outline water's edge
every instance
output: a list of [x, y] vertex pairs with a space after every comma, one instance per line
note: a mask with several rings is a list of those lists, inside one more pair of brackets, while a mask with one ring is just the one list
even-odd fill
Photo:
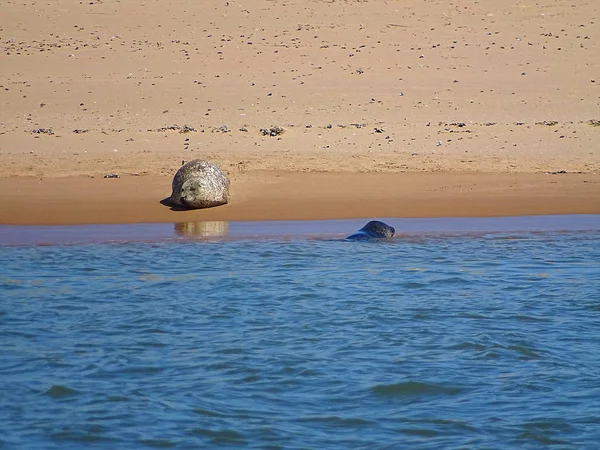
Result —
[[[123, 224], [111, 225], [43, 226], [24, 226], [0, 225], [0, 246], [15, 245], [56, 245], [113, 242], [150, 242], [170, 240], [213, 240], [341, 238], [358, 230], [372, 218], [317, 221], [286, 221], [240, 222], [211, 221], [197, 222]], [[501, 232], [590, 231], [600, 230], [600, 215], [549, 215], [547, 216], [525, 216], [481, 218], [386, 218], [380, 219], [396, 228], [396, 238], [400, 238], [404, 235], [425, 234], [455, 234], [470, 233], [475, 234]]]

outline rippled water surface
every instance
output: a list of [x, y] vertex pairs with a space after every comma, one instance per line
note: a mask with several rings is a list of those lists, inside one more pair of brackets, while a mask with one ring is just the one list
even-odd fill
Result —
[[0, 247], [0, 443], [9, 448], [253, 447], [258, 448], [541, 448], [554, 443], [559, 448], [595, 448], [600, 439], [600, 231], [491, 233], [415, 234], [381, 242], [349, 242], [321, 239], [250, 239]]

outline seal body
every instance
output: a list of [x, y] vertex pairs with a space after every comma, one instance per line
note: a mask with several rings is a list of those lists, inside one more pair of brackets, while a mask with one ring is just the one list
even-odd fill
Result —
[[170, 199], [171, 205], [192, 209], [206, 208], [225, 204], [229, 202], [229, 188], [230, 182], [227, 176], [217, 165], [205, 160], [197, 159], [185, 164], [178, 170], [173, 179], [172, 186], [172, 193]]
[[381, 221], [370, 221], [362, 228], [358, 232], [351, 235], [345, 238], [346, 241], [358, 241], [376, 239], [387, 239], [393, 237], [395, 233], [395, 229]]

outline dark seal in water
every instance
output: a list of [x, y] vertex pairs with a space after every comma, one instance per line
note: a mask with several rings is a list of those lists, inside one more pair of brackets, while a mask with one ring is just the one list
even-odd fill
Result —
[[393, 237], [395, 233], [395, 229], [381, 221], [370, 221], [362, 228], [358, 232], [351, 235], [345, 238], [345, 240], [350, 241], [366, 240], [375, 239], [385, 239]]

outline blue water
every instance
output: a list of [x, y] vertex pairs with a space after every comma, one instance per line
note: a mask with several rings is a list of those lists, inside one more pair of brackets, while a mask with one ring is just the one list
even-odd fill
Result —
[[[284, 237], [195, 240], [158, 239], [151, 242], [87, 243], [63, 245], [17, 245], [0, 247], [0, 448], [237, 448], [473, 448], [598, 448], [600, 433], [600, 228], [584, 231], [533, 230], [408, 234], [383, 242], [348, 242], [320, 237]], [[390, 223], [401, 231], [403, 223]]]

